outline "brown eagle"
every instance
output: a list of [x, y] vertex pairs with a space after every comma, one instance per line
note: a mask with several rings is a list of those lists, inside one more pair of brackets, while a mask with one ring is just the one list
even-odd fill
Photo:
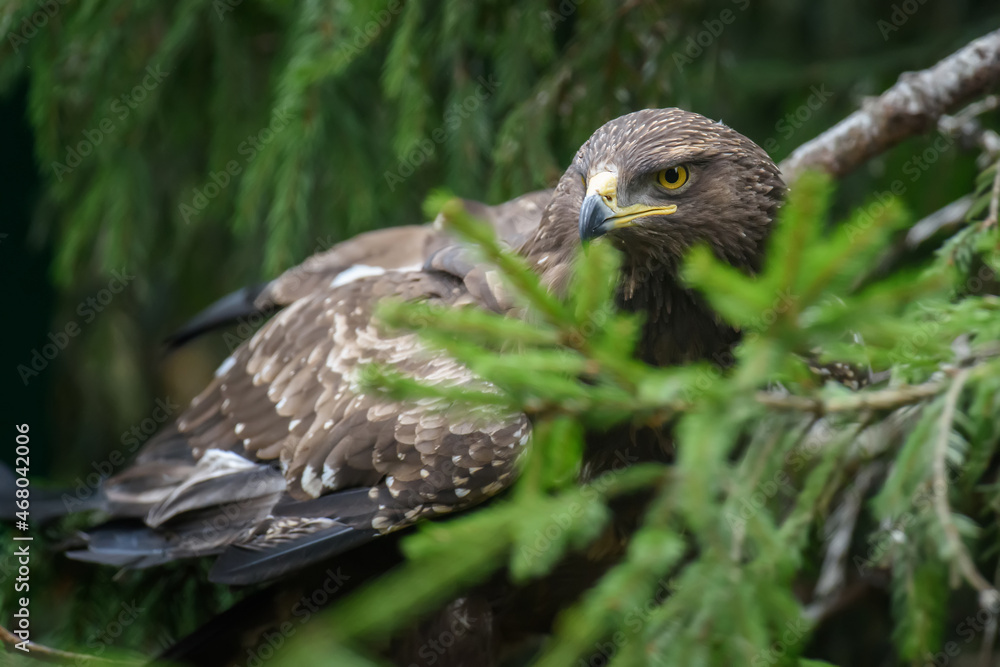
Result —
[[[509, 308], [492, 267], [468, 260], [472, 256], [436, 225], [394, 228], [362, 235], [308, 259], [258, 291], [236, 295], [199, 319], [182, 339], [230, 317], [249, 304], [275, 315], [218, 367], [215, 378], [172, 425], [148, 442], [130, 467], [105, 482], [105, 507], [115, 519], [88, 532], [86, 548], [70, 553], [75, 558], [130, 568], [147, 567], [185, 557], [218, 555], [210, 578], [222, 583], [253, 583], [278, 577], [427, 518], [466, 509], [504, 491], [517, 477], [518, 461], [530, 440], [531, 423], [525, 414], [479, 414], [434, 400], [398, 401], [363, 391], [359, 376], [365, 364], [378, 361], [422, 382], [482, 388], [484, 382], [455, 360], [425, 347], [416, 333], [385, 330], [372, 316], [380, 299], [420, 300], [448, 307], [479, 307], [507, 313]], [[624, 254], [616, 297], [618, 307], [645, 314], [639, 356], [656, 365], [683, 363], [725, 352], [739, 334], [718, 319], [697, 294], [683, 287], [676, 276], [680, 257], [693, 244], [707, 243], [717, 256], [750, 273], [758, 269], [769, 230], [785, 191], [779, 170], [759, 146], [722, 123], [679, 109], [651, 109], [628, 114], [604, 124], [580, 149], [554, 190], [533, 193], [496, 207], [470, 203], [472, 213], [491, 222], [501, 239], [523, 256], [555, 294], [565, 290], [580, 241], [604, 237]], [[611, 456], [609, 439], [588, 444], [587, 469], [596, 473]]]

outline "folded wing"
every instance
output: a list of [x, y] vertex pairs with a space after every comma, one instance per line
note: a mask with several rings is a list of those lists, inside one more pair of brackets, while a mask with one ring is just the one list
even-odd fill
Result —
[[[361, 373], [369, 362], [385, 365], [427, 384], [445, 384], [492, 392], [493, 388], [456, 361], [424, 346], [415, 333], [386, 331], [374, 314], [382, 299], [421, 301], [447, 307], [483, 307], [482, 288], [470, 292], [465, 278], [482, 268], [458, 263], [453, 268], [359, 265], [337, 270], [330, 258], [347, 256], [336, 247], [276, 279], [261, 295], [286, 305], [219, 366], [214, 379], [172, 426], [147, 443], [134, 464], [107, 482], [104, 491], [113, 520], [88, 533], [88, 549], [71, 553], [72, 557], [126, 567], [145, 567], [189, 556], [220, 555], [212, 574], [216, 582], [247, 583], [268, 579], [331, 556], [426, 517], [436, 516], [474, 505], [501, 491], [513, 481], [518, 459], [529, 437], [530, 425], [523, 414], [451, 404], [435, 398], [400, 402], [364, 388]], [[426, 261], [447, 245], [433, 240], [433, 227], [420, 227], [403, 234], [423, 241], [420, 251]], [[506, 217], [513, 240], [530, 224], [531, 201], [516, 205], [522, 216]]]

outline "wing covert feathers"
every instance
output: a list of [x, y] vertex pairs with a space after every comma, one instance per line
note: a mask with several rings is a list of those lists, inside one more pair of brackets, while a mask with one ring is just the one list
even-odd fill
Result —
[[[221, 364], [214, 379], [173, 424], [146, 444], [134, 464], [106, 482], [107, 508], [115, 518], [87, 534], [88, 550], [73, 552], [72, 557], [124, 567], [146, 567], [183, 557], [221, 554], [211, 576], [221, 583], [247, 583], [279, 576], [415, 522], [477, 504], [511, 484], [531, 430], [526, 415], [452, 404], [439, 399], [398, 401], [364, 389], [361, 371], [369, 363], [382, 364], [423, 383], [495, 390], [454, 359], [426, 347], [415, 333], [387, 331], [375, 318], [380, 300], [424, 301], [447, 307], [477, 306], [503, 311], [501, 299], [481, 285], [484, 269], [472, 263], [434, 226], [393, 229], [362, 235], [315, 257], [266, 286], [256, 303], [285, 306]], [[506, 242], [515, 243], [538, 224], [540, 192], [502, 206], [483, 209]]]

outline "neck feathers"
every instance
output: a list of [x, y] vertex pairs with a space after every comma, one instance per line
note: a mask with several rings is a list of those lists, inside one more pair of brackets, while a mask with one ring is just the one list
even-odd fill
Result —
[[623, 311], [640, 313], [645, 319], [637, 356], [648, 363], [659, 366], [676, 365], [706, 359], [726, 365], [730, 349], [738, 339], [738, 333], [715, 314], [699, 294], [682, 286], [677, 276], [675, 262], [663, 262], [658, 269], [649, 270], [649, 262], [632, 263], [627, 255], [623, 268], [616, 299], [618, 307]]
[[[637, 356], [648, 363], [660, 366], [673, 365], [708, 359], [725, 365], [731, 347], [738, 339], [738, 333], [714, 314], [701, 296], [681, 286], [677, 274], [678, 260], [671, 255], [658, 255], [622, 247], [625, 255], [616, 297], [617, 306], [623, 311], [639, 313], [645, 319]], [[580, 243], [577, 228], [579, 205], [572, 197], [555, 197], [545, 211], [537, 233], [521, 248], [521, 253], [540, 276], [544, 285], [556, 294], [565, 295], [572, 272], [572, 261]]]

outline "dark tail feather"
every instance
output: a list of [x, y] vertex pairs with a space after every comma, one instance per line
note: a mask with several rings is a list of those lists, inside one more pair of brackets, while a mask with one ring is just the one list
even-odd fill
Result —
[[182, 326], [164, 341], [168, 352], [182, 346], [191, 340], [209, 331], [225, 326], [242, 318], [261, 313], [261, 309], [255, 304], [257, 298], [267, 286], [268, 282], [243, 288], [221, 298], [203, 310]]
[[246, 585], [271, 580], [353, 549], [374, 539], [380, 533], [371, 529], [359, 529], [344, 525], [334, 525], [303, 537], [262, 549], [254, 549], [238, 545], [228, 547], [217, 559], [209, 574], [210, 581], [223, 584]]
[[375, 511], [368, 487], [340, 491], [313, 499], [304, 500], [284, 499], [278, 502], [270, 512], [275, 516], [306, 517], [327, 517], [334, 518], [344, 523], [356, 525], [359, 518], [369, 523]]
[[374, 539], [380, 533], [369, 528], [377, 507], [366, 488], [347, 490], [303, 501], [288, 499], [279, 502], [270, 511], [276, 525], [307, 525], [310, 518], [329, 518], [333, 524], [307, 534], [297, 533], [297, 528], [285, 528], [285, 534], [268, 532], [258, 536], [254, 542], [228, 547], [216, 561], [209, 575], [212, 582], [241, 585], [270, 580], [349, 551]]
[[[102, 490], [89, 490], [89, 496], [82, 498], [77, 495], [77, 491], [68, 488], [60, 490], [32, 487], [30, 494], [30, 517], [33, 522], [45, 523], [70, 513], [105, 508], [106, 500]], [[0, 463], [0, 521], [11, 522], [17, 518], [16, 513], [23, 510], [17, 507], [16, 501], [17, 477], [12, 469], [4, 463]]]
[[144, 526], [138, 520], [126, 519], [119, 519], [107, 522], [87, 532], [85, 536], [88, 549], [67, 552], [67, 556], [75, 560], [129, 568], [141, 568], [168, 562], [174, 558], [169, 554], [171, 545], [168, 539]]
[[237, 514], [227, 516], [216, 507], [189, 512], [157, 529], [151, 528], [140, 519], [132, 518], [113, 519], [82, 534], [86, 548], [66, 553], [72, 559], [134, 569], [139, 569], [187, 558], [218, 555], [253, 528], [258, 516], [256, 509], [242, 518]]

